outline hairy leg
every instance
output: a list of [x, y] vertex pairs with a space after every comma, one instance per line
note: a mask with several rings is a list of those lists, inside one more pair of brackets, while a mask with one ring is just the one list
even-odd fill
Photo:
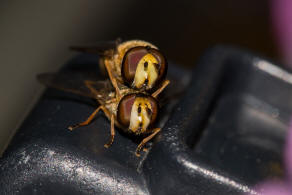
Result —
[[68, 129], [72, 131], [74, 129], [79, 127], [88, 125], [94, 118], [101, 108], [104, 112], [108, 112], [106, 108], [105, 107], [101, 105], [101, 106], [98, 107], [86, 120], [82, 122], [75, 125], [69, 126]]
[[118, 86], [118, 83], [116, 77], [114, 77], [113, 72], [113, 71], [112, 67], [110, 63], [112, 63], [107, 59], [105, 59], [105, 66], [107, 70], [108, 74], [112, 84], [115, 89], [117, 96], [118, 97], [120, 97], [120, 90]]
[[138, 146], [135, 153], [137, 157], [138, 156], [139, 158], [140, 154], [140, 151], [145, 144], [152, 139], [155, 135], [161, 131], [161, 128], [155, 128], [153, 131], [153, 133], [147, 137], [143, 139], [139, 145]]
[[153, 93], [152, 92], [152, 97], [156, 98], [164, 89], [170, 82], [169, 80], [164, 80], [160, 88], [158, 89]]
[[114, 140], [115, 132], [114, 126], [115, 120], [113, 113], [111, 116], [111, 135], [110, 139], [108, 143], [104, 145], [104, 147], [109, 148], [112, 144]]

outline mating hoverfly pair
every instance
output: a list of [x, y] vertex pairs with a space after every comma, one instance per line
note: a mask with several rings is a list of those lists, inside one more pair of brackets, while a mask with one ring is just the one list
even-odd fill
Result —
[[66, 80], [60, 81], [58, 74], [54, 73], [46, 73], [38, 75], [39, 81], [47, 86], [82, 95], [96, 99], [100, 105], [84, 122], [68, 127], [69, 131], [89, 124], [100, 110], [104, 112], [106, 116], [111, 122], [111, 136], [109, 141], [104, 145], [106, 148], [110, 147], [114, 140], [115, 132], [115, 126], [121, 129], [127, 133], [132, 133], [135, 135], [147, 135], [138, 146], [135, 153], [138, 156], [140, 156], [140, 151], [146, 143], [154, 137], [162, 129], [153, 127], [158, 115], [159, 107], [157, 97], [169, 83], [170, 81], [165, 78], [167, 70], [167, 61], [157, 47], [150, 43], [139, 40], [133, 40], [124, 42], [115, 42], [114, 44], [102, 45], [96, 45], [92, 47], [71, 47], [74, 50], [90, 53], [95, 53], [100, 55], [100, 65], [105, 67], [110, 81], [102, 81], [84, 80], [83, 83], [86, 89], [85, 90], [72, 86], [66, 85]]

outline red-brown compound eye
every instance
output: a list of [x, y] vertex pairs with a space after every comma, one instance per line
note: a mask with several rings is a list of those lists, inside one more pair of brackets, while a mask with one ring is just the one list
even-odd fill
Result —
[[165, 58], [159, 50], [152, 48], [148, 47], [138, 46], [128, 50], [123, 58], [121, 72], [123, 79], [129, 86], [138, 89], [144, 89], [148, 90], [158, 85], [161, 80], [165, 77], [167, 70], [167, 62]]
[[130, 94], [125, 96], [121, 99], [121, 100], [118, 106], [117, 115], [117, 119], [119, 123], [125, 127], [128, 127], [130, 123], [130, 121], [132, 106], [133, 106], [136, 95], [137, 94]]
[[151, 112], [151, 118], [150, 125], [154, 123], [156, 121], [158, 113], [158, 103], [156, 99], [151, 96], [148, 96], [147, 99], [149, 101], [151, 105], [151, 107], [150, 111], [148, 107], [147, 110], [148, 113]]
[[147, 131], [148, 127], [154, 123], [157, 117], [158, 111], [158, 104], [156, 100], [156, 99], [151, 96], [142, 94], [138, 93], [140, 94], [130, 94], [123, 97], [120, 102], [118, 106], [117, 117], [118, 122], [125, 127], [129, 128], [132, 131], [136, 133], [138, 132], [141, 133]]

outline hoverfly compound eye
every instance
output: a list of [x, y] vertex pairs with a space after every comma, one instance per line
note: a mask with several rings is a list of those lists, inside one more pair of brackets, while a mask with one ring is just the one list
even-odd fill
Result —
[[167, 71], [167, 63], [165, 58], [159, 50], [152, 48], [148, 46], [139, 46], [130, 49], [126, 52], [123, 58], [121, 72], [123, 78], [126, 83], [132, 88], [149, 90], [156, 86], [164, 77]]
[[135, 133], [138, 134], [146, 132], [150, 126], [154, 123], [157, 117], [158, 109], [158, 105], [156, 99], [155, 100], [152, 96], [141, 94], [131, 94], [123, 97], [119, 104], [117, 114], [117, 118], [119, 123], [125, 127], [126, 127], [131, 130], [130, 131]]

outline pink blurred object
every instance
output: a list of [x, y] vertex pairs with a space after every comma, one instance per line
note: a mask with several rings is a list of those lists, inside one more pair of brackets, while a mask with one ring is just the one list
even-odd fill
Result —
[[272, 0], [271, 3], [271, 13], [273, 26], [276, 37], [276, 40], [280, 51], [285, 63], [291, 68], [292, 68], [292, 1], [290, 0]]
[[[292, 122], [290, 125], [290, 129], [288, 134], [286, 146], [285, 153], [285, 163], [287, 170], [287, 178], [289, 182], [290, 180], [290, 186], [292, 189]], [[292, 195], [292, 191], [291, 190], [291, 195]]]
[[260, 194], [265, 195], [292, 195], [292, 123], [291, 123], [287, 138], [286, 146], [285, 151], [284, 160], [286, 168], [286, 178], [282, 181], [274, 182], [276, 181], [268, 181], [262, 184], [257, 186], [255, 190], [256, 191]]
[[[292, 0], [270, 0], [271, 4], [270, 4], [273, 27], [274, 32], [277, 43], [285, 64], [292, 68]], [[262, 195], [292, 195], [292, 124], [291, 122], [289, 131], [287, 136], [286, 143], [284, 158], [286, 169], [285, 179], [282, 181], [268, 181], [262, 184], [258, 185], [255, 189], [255, 191]]]
[[257, 193], [258, 192], [262, 195], [291, 195], [292, 193], [291, 189], [288, 188], [288, 186], [290, 186], [285, 183], [279, 183], [267, 182], [259, 187], [259, 189], [257, 189]]

